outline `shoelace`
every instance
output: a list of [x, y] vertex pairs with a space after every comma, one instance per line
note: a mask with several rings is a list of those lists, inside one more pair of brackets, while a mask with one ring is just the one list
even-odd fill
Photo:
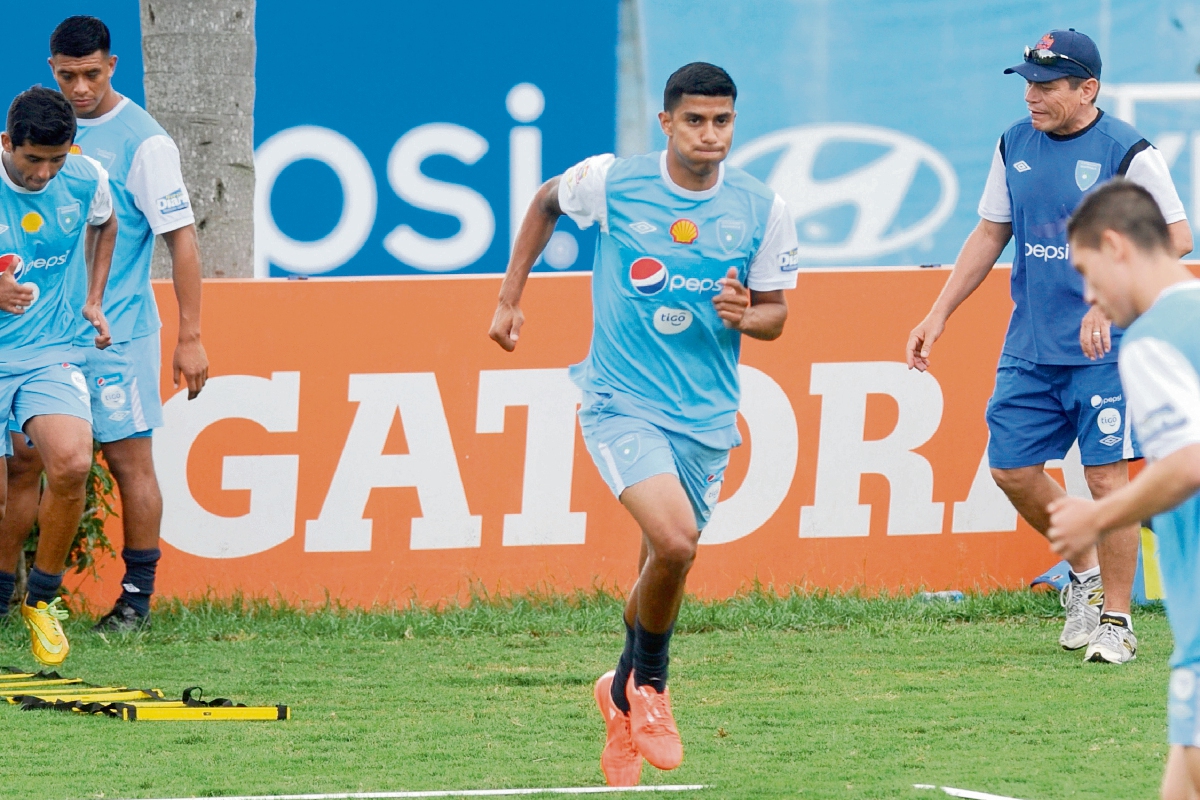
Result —
[[62, 597], [55, 597], [47, 606], [43, 613], [60, 622], [64, 621], [69, 618], [69, 611], [61, 605]]
[[1060, 592], [1060, 605], [1067, 610], [1068, 617], [1073, 613], [1081, 611], [1086, 602], [1087, 593], [1085, 587], [1081, 584], [1077, 584], [1073, 581], [1069, 581]]
[[645, 731], [652, 734], [674, 734], [674, 731], [669, 723], [670, 717], [665, 693], [661, 694], [647, 688], [639, 688], [638, 692], [647, 702]]
[[1117, 625], [1106, 623], [1100, 626], [1096, 642], [1097, 645], [1103, 645], [1111, 649], [1116, 650], [1120, 648], [1122, 639], [1120, 631], [1123, 630]]

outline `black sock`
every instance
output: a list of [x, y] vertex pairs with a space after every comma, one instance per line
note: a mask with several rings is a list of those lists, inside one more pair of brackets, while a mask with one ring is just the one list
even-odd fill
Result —
[[659, 694], [665, 691], [667, 683], [669, 658], [668, 652], [670, 639], [673, 631], [674, 624], [665, 633], [651, 633], [642, 626], [639, 620], [635, 620], [635, 642], [633, 656], [635, 686], [651, 685]]
[[636, 635], [634, 629], [625, 622], [626, 636], [624, 648], [616, 668], [611, 690], [612, 697], [615, 705], [625, 713], [629, 713], [630, 709], [626, 691], [629, 676], [633, 668], [633, 655]]
[[150, 613], [150, 599], [153, 592], [157, 564], [162, 554], [158, 548], [141, 550], [125, 548], [122, 552], [122, 558], [127, 566], [122, 583], [123, 591], [120, 598], [140, 615], [144, 617]]
[[63, 573], [53, 574], [46, 573], [34, 566], [28, 577], [27, 588], [26, 604], [32, 607], [36, 607], [38, 602], [44, 602], [48, 604], [56, 597], [61, 586]]
[[0, 571], [0, 616], [6, 614], [9, 608], [10, 601], [14, 592], [16, 579], [16, 574]]

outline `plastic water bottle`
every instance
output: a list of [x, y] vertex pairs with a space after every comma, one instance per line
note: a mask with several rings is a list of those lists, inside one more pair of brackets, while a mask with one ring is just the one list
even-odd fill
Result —
[[936, 601], [959, 602], [963, 601], [964, 595], [962, 591], [952, 590], [950, 591], [926, 592], [919, 593], [918, 596], [922, 601], [929, 602]]

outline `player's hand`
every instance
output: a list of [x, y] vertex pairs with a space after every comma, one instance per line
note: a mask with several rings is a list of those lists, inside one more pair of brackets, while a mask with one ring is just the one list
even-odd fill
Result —
[[176, 347], [173, 359], [173, 371], [174, 387], [178, 390], [181, 385], [181, 380], [186, 384], [188, 391], [188, 400], [195, 399], [200, 393], [207, 381], [209, 364], [205, 349], [198, 337], [187, 341], [180, 341]]
[[1083, 353], [1091, 360], [1102, 359], [1111, 349], [1111, 322], [1098, 307], [1093, 305], [1091, 309], [1086, 313], [1081, 323], [1080, 342]]
[[1068, 561], [1088, 552], [1099, 539], [1100, 531], [1095, 521], [1095, 503], [1090, 500], [1067, 496], [1063, 496], [1049, 504], [1050, 525], [1047, 535], [1053, 550]]
[[749, 289], [739, 281], [737, 268], [730, 267], [724, 278], [718, 281], [722, 289], [712, 300], [715, 309], [727, 328], [738, 330], [748, 309], [751, 305], [751, 297]]
[[111, 343], [111, 337], [107, 321], [99, 304], [91, 303], [85, 303], [81, 312], [83, 317], [91, 323], [97, 332], [94, 342], [97, 349], [106, 349]]
[[922, 372], [928, 371], [929, 359], [933, 343], [944, 333], [945, 320], [931, 314], [927, 317], [911, 331], [906, 347], [906, 362], [909, 369], [916, 369]]
[[20, 284], [15, 279], [13, 271], [20, 262], [20, 258], [14, 255], [0, 257], [0, 285], [0, 310], [12, 314], [22, 314], [34, 302], [34, 290], [32, 286]]
[[524, 320], [523, 313], [519, 306], [505, 303], [500, 303], [497, 308], [489, 332], [489, 337], [498, 343], [504, 350], [511, 352], [515, 349]]

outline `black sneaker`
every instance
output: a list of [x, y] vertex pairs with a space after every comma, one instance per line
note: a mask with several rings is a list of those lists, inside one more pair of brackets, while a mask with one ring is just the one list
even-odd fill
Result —
[[102, 617], [91, 630], [98, 632], [126, 633], [142, 629], [149, 625], [149, 614], [142, 615], [125, 601], [119, 597], [112, 610]]

